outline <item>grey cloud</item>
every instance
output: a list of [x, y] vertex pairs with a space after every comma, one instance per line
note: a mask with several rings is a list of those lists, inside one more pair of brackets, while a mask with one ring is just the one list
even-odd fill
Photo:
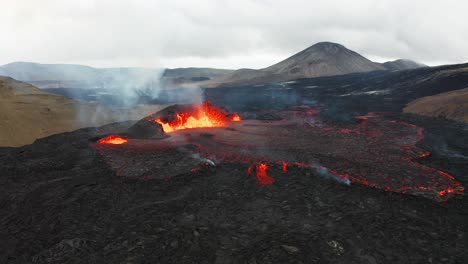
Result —
[[233, 0], [165, 1], [71, 0], [67, 1], [51, 0], [36, 1], [32, 0], [17, 0], [3, 3], [0, 12], [0, 30], [2, 34], [0, 64], [21, 60], [42, 62], [81, 63], [99, 64], [98, 66], [205, 66], [235, 68], [240, 66], [256, 68], [282, 59], [319, 41], [331, 41], [338, 42], [371, 58], [407, 58], [430, 64], [439, 63], [458, 63], [468, 61], [468, 26], [464, 13], [468, 8], [468, 2], [455, 0], [441, 1], [436, 0], [392, 1], [333, 1], [290, 0], [286, 1], [262, 0]]

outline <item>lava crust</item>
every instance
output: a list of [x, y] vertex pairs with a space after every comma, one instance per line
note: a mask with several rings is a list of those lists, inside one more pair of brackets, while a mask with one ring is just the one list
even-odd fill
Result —
[[[321, 123], [318, 108], [311, 106], [301, 106], [289, 111], [283, 111], [276, 114], [283, 118], [279, 121], [269, 121], [247, 120], [240, 122], [230, 123], [228, 127], [189, 129], [171, 132], [169, 138], [158, 140], [130, 140], [126, 145], [112, 146], [99, 144], [95, 145], [118, 175], [135, 178], [169, 178], [182, 173], [187, 173], [208, 160], [213, 163], [226, 162], [241, 162], [249, 165], [257, 163], [284, 164], [306, 168], [317, 171], [324, 176], [345, 183], [356, 183], [388, 191], [404, 193], [422, 196], [439, 201], [445, 201], [453, 196], [464, 192], [464, 187], [451, 175], [443, 171], [420, 164], [417, 160], [429, 156], [430, 152], [415, 146], [423, 137], [423, 129], [413, 124], [383, 118], [381, 114], [372, 113], [368, 115], [355, 117], [361, 121], [354, 125], [333, 125]], [[269, 184], [275, 180], [268, 180]]]

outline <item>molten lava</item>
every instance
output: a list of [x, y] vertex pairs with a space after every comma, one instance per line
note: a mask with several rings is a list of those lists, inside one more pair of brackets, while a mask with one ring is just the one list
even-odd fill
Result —
[[[176, 120], [167, 122], [165, 122], [160, 118], [158, 118], [154, 121], [162, 125], [164, 132], [169, 133], [178, 130], [197, 128], [218, 127], [226, 127], [228, 122], [226, 113], [213, 106], [210, 102], [206, 102], [199, 106], [198, 106], [194, 112], [184, 112], [176, 114]], [[236, 113], [231, 117], [231, 121], [240, 121], [243, 119]]]
[[103, 144], [124, 144], [128, 142], [128, 139], [124, 137], [122, 137], [118, 135], [110, 135], [106, 137], [99, 140], [98, 143]]
[[231, 121], [236, 122], [242, 121], [242, 119], [236, 112], [235, 114], [231, 116]]
[[268, 165], [265, 163], [259, 163], [257, 164], [256, 165], [256, 175], [258, 183], [263, 185], [267, 185], [271, 184], [276, 180], [267, 174]]
[[285, 172], [287, 172], [288, 168], [288, 163], [284, 161], [282, 161], [282, 170]]
[[[465, 191], [463, 185], [450, 174], [418, 162], [432, 153], [416, 145], [424, 138], [424, 129], [416, 125], [397, 120], [388, 120], [375, 114], [357, 117], [361, 120], [358, 124], [334, 124], [320, 123], [320, 118], [309, 115], [306, 107], [303, 111], [298, 110], [280, 112], [282, 120], [267, 122], [251, 120], [245, 125], [230, 124], [236, 129], [215, 129], [207, 133], [194, 133], [190, 131], [178, 131], [179, 137], [173, 137], [169, 140], [131, 140], [123, 149], [96, 144], [99, 151], [111, 157], [110, 164], [116, 168], [117, 174], [131, 177], [140, 173], [143, 164], [148, 163], [146, 168], [149, 173], [173, 167], [166, 165], [180, 160], [180, 155], [171, 154], [168, 150], [177, 149], [181, 146], [194, 146], [193, 151], [200, 155], [228, 162], [239, 162], [252, 165], [246, 170], [251, 176], [256, 175], [257, 184], [271, 184], [277, 181], [269, 175], [268, 165], [274, 164], [275, 171], [282, 169], [281, 178], [300, 167], [300, 172], [311, 169], [314, 175], [322, 176], [347, 184], [359, 184], [383, 190], [426, 197], [438, 201], [445, 201]], [[212, 119], [222, 126], [228, 126], [233, 116], [213, 107], [208, 102], [198, 107], [183, 107], [176, 111], [167, 111], [167, 116], [151, 116], [148, 120], [161, 123], [166, 132], [203, 126], [195, 123], [206, 118], [210, 121], [207, 127], [213, 127]], [[161, 160], [158, 169], [154, 169], [154, 160]], [[159, 155], [157, 159], [152, 159], [147, 155]], [[176, 174], [180, 172], [175, 169], [167, 172]], [[103, 138], [100, 143], [110, 141]], [[138, 163], [136, 156], [140, 157]]]

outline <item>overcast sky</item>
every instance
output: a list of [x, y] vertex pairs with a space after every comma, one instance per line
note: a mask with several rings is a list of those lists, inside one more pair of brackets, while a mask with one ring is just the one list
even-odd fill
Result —
[[30, 61], [44, 63], [75, 63], [101, 67], [135, 66], [154, 67], [174, 67], [261, 68], [279, 61], [317, 42], [324, 41], [337, 42], [375, 61], [381, 61], [399, 58], [408, 58], [431, 65], [468, 62], [468, 1], [462, 0], [359, 0], [347, 1], [319, 0], [196, 0], [191, 1], [173, 0], [160, 1], [151, 0], [0, 0], [0, 65], [16, 61]]

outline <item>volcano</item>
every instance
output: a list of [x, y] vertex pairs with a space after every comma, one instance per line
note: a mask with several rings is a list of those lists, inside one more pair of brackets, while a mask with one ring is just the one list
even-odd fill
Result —
[[326, 76], [332, 76], [363, 72], [414, 69], [427, 66], [410, 60], [397, 60], [381, 64], [372, 61], [340, 44], [331, 42], [319, 42], [301, 51], [282, 61], [268, 67], [259, 70], [247, 69], [241, 69], [220, 77], [211, 81], [206, 82], [205, 85], [209, 86], [232, 85], [240, 85], [261, 83], [282, 82], [306, 78], [310, 78]]
[[320, 42], [274, 65], [265, 68], [264, 71], [270, 72], [276, 75], [283, 75], [289, 78], [293, 77], [300, 78], [308, 78], [322, 76], [339, 75], [358, 72], [362, 72], [378, 70], [384, 70], [385, 68], [369, 60], [357, 53], [347, 48], [340, 44], [329, 42]]

